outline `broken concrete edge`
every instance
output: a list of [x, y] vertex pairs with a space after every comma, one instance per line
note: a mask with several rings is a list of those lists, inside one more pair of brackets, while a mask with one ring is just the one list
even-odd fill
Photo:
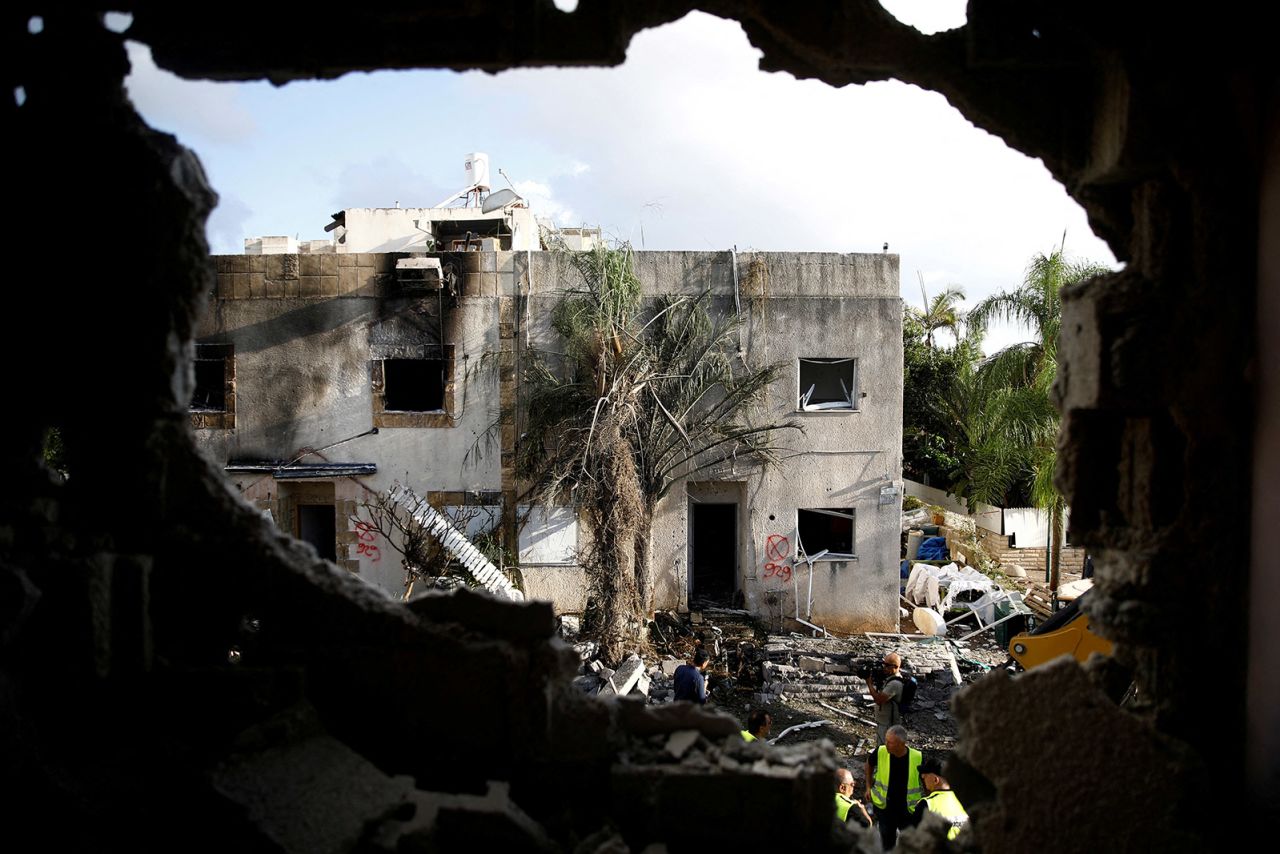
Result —
[[[991, 850], [1015, 851], [1035, 840], [1070, 839], [1073, 850], [1148, 848], [1163, 850], [1197, 850], [1195, 825], [1186, 814], [1187, 801], [1167, 796], [1169, 792], [1197, 792], [1206, 804], [1215, 790], [1203, 764], [1190, 747], [1156, 731], [1149, 722], [1121, 708], [1104, 693], [1091, 674], [1071, 657], [1063, 657], [1014, 677], [999, 668], [961, 691], [953, 698], [953, 710], [960, 727], [957, 745], [944, 771], [967, 809], [973, 829]], [[1124, 822], [1096, 822], [1098, 798], [1127, 818]], [[1042, 787], [1048, 778], [1055, 782], [1055, 798], [1047, 801], [1027, 791], [1026, 787]], [[1111, 769], [1103, 780], [1089, 772], [1097, 766]], [[1158, 769], [1162, 785], [1150, 786], [1151, 770]], [[1008, 719], [1008, 708], [1023, 710], [1016, 721]], [[1021, 758], [1017, 763], [1007, 761], [1011, 751]], [[1109, 733], [1106, 740], [1097, 738], [1099, 732]]]

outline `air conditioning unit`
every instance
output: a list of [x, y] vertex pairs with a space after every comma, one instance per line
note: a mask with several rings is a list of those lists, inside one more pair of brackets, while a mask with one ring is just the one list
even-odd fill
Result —
[[403, 290], [437, 290], [441, 288], [443, 281], [442, 269], [440, 259], [435, 257], [413, 256], [396, 260], [396, 279]]

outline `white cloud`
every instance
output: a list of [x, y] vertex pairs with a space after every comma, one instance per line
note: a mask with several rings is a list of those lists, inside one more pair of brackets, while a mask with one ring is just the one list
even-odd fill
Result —
[[547, 218], [559, 225], [565, 226], [578, 225], [577, 216], [573, 209], [557, 199], [550, 185], [546, 183], [532, 180], [524, 180], [514, 184], [517, 193], [527, 201], [532, 211], [538, 216]]
[[240, 254], [244, 248], [244, 239], [247, 235], [246, 226], [253, 214], [252, 210], [242, 199], [226, 193], [220, 195], [218, 204], [208, 218], [206, 225], [206, 234], [212, 254]]
[[694, 12], [679, 22], [637, 34], [631, 43], [626, 64], [618, 69], [519, 70], [494, 76], [471, 74], [464, 79], [477, 100], [492, 98], [508, 100], [513, 123], [563, 158], [591, 160], [591, 171], [557, 186], [556, 201], [614, 234], [654, 249], [722, 249], [734, 245], [785, 251], [879, 252], [886, 240], [900, 257], [904, 297], [918, 301], [917, 269], [935, 272], [925, 278], [931, 289], [952, 283], [964, 287], [972, 302], [1000, 289], [1017, 287], [1030, 256], [1056, 248], [1066, 229], [1068, 251], [1109, 265], [1114, 260], [1108, 248], [1090, 232], [1083, 211], [1039, 163], [975, 127], [938, 94], [895, 81], [840, 88], [757, 70], [758, 55], [737, 23]]

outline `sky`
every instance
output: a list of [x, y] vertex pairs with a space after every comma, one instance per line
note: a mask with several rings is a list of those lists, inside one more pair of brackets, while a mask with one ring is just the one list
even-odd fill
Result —
[[[911, 305], [921, 304], [921, 278], [930, 295], [947, 286], [963, 287], [969, 302], [1019, 285], [1029, 259], [1066, 241], [1067, 254], [1115, 267], [1115, 257], [1089, 229], [1084, 212], [1041, 165], [969, 123], [940, 95], [895, 81], [840, 88], [757, 69], [760, 52], [751, 46], [738, 23], [694, 12], [682, 20], [635, 35], [623, 66], [606, 69], [522, 69], [493, 74], [436, 70], [349, 74], [335, 81], [272, 84], [186, 81], [156, 68], [145, 45], [130, 42], [129, 94], [145, 119], [196, 152], [221, 200], [207, 224], [214, 254], [242, 253], [245, 237], [284, 235], [321, 240], [332, 212], [355, 207], [430, 207], [464, 187], [463, 161], [470, 151], [489, 154], [494, 190], [511, 183], [537, 213], [562, 225], [600, 226], [607, 236], [643, 249], [880, 252], [885, 243], [900, 257], [902, 296]], [[964, 0], [881, 0], [899, 19], [928, 33], [964, 25]], [[1004, 325], [987, 335], [987, 352], [1026, 338], [1025, 331]]]

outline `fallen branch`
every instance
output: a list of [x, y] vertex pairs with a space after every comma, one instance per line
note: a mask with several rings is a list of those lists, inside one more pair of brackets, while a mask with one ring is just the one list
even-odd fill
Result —
[[830, 724], [830, 721], [824, 720], [819, 720], [810, 722], [794, 725], [786, 729], [776, 737], [768, 741], [769, 744], [775, 744], [793, 731], [801, 730]]
[[818, 704], [829, 710], [855, 720], [861, 723], [875, 727], [878, 726], [875, 722], [830, 705], [820, 700]]

